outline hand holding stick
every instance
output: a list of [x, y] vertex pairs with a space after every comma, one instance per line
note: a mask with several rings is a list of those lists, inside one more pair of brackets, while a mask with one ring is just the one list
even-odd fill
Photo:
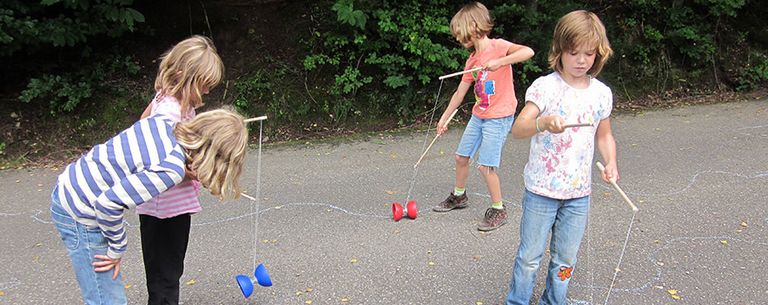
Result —
[[441, 80], [459, 75], [466, 74], [464, 73], [469, 73], [481, 70], [484, 69], [481, 67], [478, 67], [467, 70], [458, 72], [457, 72], [441, 76], [437, 79]]
[[[623, 198], [630, 206], [634, 212], [638, 212], [638, 209], [628, 197], [625, 193], [618, 185], [613, 178], [609, 180], [613, 186], [620, 194]], [[605, 171], [605, 166], [604, 168], [603, 164], [598, 161], [598, 162], [595, 163], [602, 173], [603, 172]]]
[[[435, 142], [437, 139], [441, 134], [437, 134], [430, 144], [425, 150], [418, 160], [414, 166], [414, 168], [416, 168], [424, 157]], [[458, 111], [458, 108], [453, 111], [453, 112], [443, 126], [443, 127], [447, 127], [450, 122], [455, 115]]]

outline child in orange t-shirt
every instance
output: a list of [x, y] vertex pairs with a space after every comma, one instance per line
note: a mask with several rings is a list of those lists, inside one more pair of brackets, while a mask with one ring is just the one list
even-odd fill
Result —
[[467, 207], [467, 197], [465, 187], [469, 172], [469, 159], [477, 153], [480, 171], [485, 179], [491, 199], [491, 207], [486, 210], [484, 217], [477, 230], [486, 231], [493, 230], [506, 223], [507, 213], [503, 204], [499, 177], [496, 170], [500, 164], [502, 150], [508, 134], [512, 126], [517, 105], [514, 88], [511, 64], [522, 62], [532, 57], [535, 53], [531, 48], [501, 39], [493, 39], [487, 38], [493, 25], [489, 12], [483, 4], [476, 2], [464, 6], [451, 20], [451, 30], [456, 39], [466, 48], [475, 49], [466, 61], [465, 70], [480, 67], [484, 68], [476, 72], [464, 74], [437, 126], [437, 133], [441, 134], [448, 130], [445, 126], [446, 120], [461, 103], [473, 82], [476, 101], [472, 111], [472, 116], [466, 127], [456, 152], [456, 177], [454, 191], [442, 202], [432, 209], [437, 212], [446, 212], [454, 209]]

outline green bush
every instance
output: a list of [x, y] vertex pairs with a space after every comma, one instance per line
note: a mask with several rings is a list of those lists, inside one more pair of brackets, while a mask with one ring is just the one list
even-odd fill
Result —
[[251, 116], [269, 115], [270, 119], [267, 123], [272, 126], [274, 122], [280, 122], [280, 125], [298, 125], [314, 112], [313, 105], [306, 100], [304, 96], [300, 95], [294, 75], [284, 68], [277, 68], [273, 70], [256, 70], [251, 73], [236, 80], [234, 84], [234, 97], [233, 104], [241, 113]]
[[[38, 78], [30, 79], [25, 90], [20, 93], [19, 100], [26, 103], [31, 103], [37, 101], [48, 101], [48, 107], [51, 115], [71, 112], [84, 101], [92, 97], [95, 90], [103, 88], [106, 75], [114, 77], [121, 76], [135, 76], [139, 71], [140, 67], [131, 56], [123, 57], [110, 57], [101, 62], [89, 65], [89, 69], [81, 69], [74, 72], [67, 72], [59, 75], [45, 74]], [[119, 86], [114, 86], [109, 89], [119, 89]]]
[[742, 91], [757, 89], [768, 80], [768, 57], [764, 54], [754, 53], [744, 62], [746, 62], [745, 66], [740, 69], [737, 78], [737, 90]]
[[338, 0], [332, 6], [322, 2], [316, 6], [314, 14], [322, 16], [320, 20], [335, 20], [335, 22], [318, 24], [314, 30], [310, 54], [304, 58], [304, 68], [313, 73], [332, 73], [333, 79], [329, 83], [329, 93], [334, 102], [324, 107], [338, 120], [342, 121], [357, 109], [364, 107], [357, 99], [361, 90], [370, 92], [407, 94], [403, 99], [376, 101], [393, 104], [385, 106], [395, 116], [412, 116], [414, 109], [433, 98], [430, 94], [421, 94], [421, 89], [434, 84], [436, 77], [442, 73], [461, 69], [468, 53], [454, 41], [449, 30], [449, 19], [454, 14], [447, 0], [381, 2]]
[[87, 42], [89, 38], [102, 35], [117, 37], [128, 31], [134, 31], [136, 23], [144, 22], [144, 15], [132, 8], [133, 0], [53, 0], [31, 1], [5, 0], [0, 3], [0, 56], [9, 56], [23, 49], [26, 52], [33, 52], [50, 47], [73, 47]]
[[[496, 23], [490, 37], [499, 37], [531, 47], [537, 52], [533, 60], [515, 66], [515, 77], [518, 96], [522, 96], [524, 90], [535, 78], [548, 71], [547, 53], [551, 43], [552, 30], [558, 19], [566, 13], [576, 9], [586, 9], [596, 12], [606, 26], [615, 54], [600, 77], [613, 84], [643, 95], [661, 92], [681, 86], [713, 87], [727, 83], [732, 79], [738, 88], [753, 88], [761, 78], [761, 65], [756, 63], [737, 74], [727, 73], [728, 68], [743, 59], [731, 56], [728, 49], [740, 35], [740, 16], [746, 16], [745, 22], [763, 24], [747, 28], [747, 36], [758, 35], [766, 22], [756, 21], [765, 9], [757, 1], [739, 0], [701, 0], [684, 2], [673, 0], [627, 0], [609, 3], [583, 0], [540, 0], [513, 3], [508, 1], [482, 1], [490, 9]], [[313, 15], [318, 16], [308, 54], [304, 60], [304, 68], [311, 73], [335, 75], [328, 81], [331, 96], [356, 98], [362, 90], [388, 96], [411, 94], [404, 99], [390, 99], [391, 107], [396, 116], [411, 116], [429, 104], [431, 96], [423, 94], [424, 89], [435, 91], [437, 84], [435, 77], [462, 67], [469, 52], [456, 44], [448, 28], [450, 18], [466, 2], [444, 0], [412, 1], [366, 1], [339, 0], [315, 4]], [[739, 46], [749, 50], [764, 50], [765, 47], [744, 42]]]
[[44, 75], [40, 78], [31, 78], [26, 88], [18, 98], [23, 102], [29, 103], [36, 100], [48, 100], [51, 115], [55, 115], [59, 113], [70, 112], [84, 99], [92, 96], [93, 89], [103, 76], [99, 75], [73, 75], [72, 73], [63, 75]]
[[[0, 2], [0, 57], [11, 58], [21, 52], [33, 59], [37, 53], [54, 54], [66, 63], [54, 68], [41, 66], [36, 69], [30, 69], [32, 75], [18, 99], [26, 103], [46, 103], [50, 113], [54, 115], [73, 111], [78, 105], [92, 97], [95, 90], [102, 89], [102, 83], [108, 73], [111, 77], [116, 73], [134, 75], [138, 74], [139, 67], [132, 58], [125, 55], [107, 56], [108, 59], [98, 59], [91, 56], [92, 48], [88, 45], [89, 39], [106, 36], [115, 38], [135, 29], [136, 23], [144, 22], [144, 15], [132, 8], [133, 0], [58, 0], [24, 1], [11, 0]], [[81, 64], [84, 62], [95, 62], [92, 64]]]

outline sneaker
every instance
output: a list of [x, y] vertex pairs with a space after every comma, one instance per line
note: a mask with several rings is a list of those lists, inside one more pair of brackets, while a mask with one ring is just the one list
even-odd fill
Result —
[[433, 207], [433, 211], [438, 212], [446, 212], [450, 211], [454, 209], [460, 209], [465, 208], [469, 205], [467, 204], [468, 198], [466, 193], [459, 196], [455, 196], [452, 192], [446, 199], [437, 206]]
[[478, 226], [478, 230], [483, 231], [489, 231], [494, 230], [505, 224], [506, 224], [507, 216], [506, 206], [502, 209], [488, 208], [485, 213], [484, 218]]

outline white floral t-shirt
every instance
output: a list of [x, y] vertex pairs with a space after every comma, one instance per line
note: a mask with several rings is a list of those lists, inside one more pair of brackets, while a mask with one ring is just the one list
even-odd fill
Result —
[[534, 81], [526, 93], [526, 101], [536, 104], [540, 111], [539, 116], [557, 115], [564, 118], [566, 124], [585, 123], [592, 123], [594, 127], [583, 127], [567, 128], [563, 133], [555, 134], [545, 131], [537, 133], [531, 138], [529, 158], [524, 170], [525, 185], [528, 190], [536, 194], [556, 199], [568, 199], [584, 197], [591, 193], [591, 173], [597, 124], [610, 116], [613, 101], [611, 89], [597, 79], [591, 78], [589, 86], [583, 89], [574, 88], [567, 84], [556, 71]]

